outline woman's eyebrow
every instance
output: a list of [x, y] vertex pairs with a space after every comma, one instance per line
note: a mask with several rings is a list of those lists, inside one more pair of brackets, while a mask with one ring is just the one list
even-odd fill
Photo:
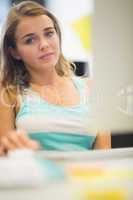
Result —
[[34, 33], [29, 33], [25, 35], [20, 39], [23, 39], [30, 36], [34, 36], [36, 34]]
[[[23, 39], [27, 37], [34, 36], [36, 34], [34, 33], [29, 33], [25, 35], [20, 39]], [[55, 28], [53, 27], [47, 27], [43, 29], [43, 31], [47, 31]]]
[[47, 31], [52, 29], [56, 29], [53, 27], [47, 27], [43, 29], [43, 31]]

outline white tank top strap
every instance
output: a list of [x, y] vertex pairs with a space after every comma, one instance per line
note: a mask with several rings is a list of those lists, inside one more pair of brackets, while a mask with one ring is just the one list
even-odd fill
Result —
[[87, 104], [87, 90], [86, 92], [87, 89], [86, 84], [86, 80], [83, 78], [74, 76], [72, 79], [80, 94], [80, 100], [81, 104]]

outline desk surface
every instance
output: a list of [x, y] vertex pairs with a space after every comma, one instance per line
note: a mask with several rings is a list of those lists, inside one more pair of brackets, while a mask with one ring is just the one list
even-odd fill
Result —
[[54, 160], [58, 159], [67, 160], [87, 160], [104, 159], [119, 159], [126, 158], [133, 159], [133, 149], [132, 147], [130, 148], [121, 148], [105, 150], [100, 150], [82, 151], [72, 151], [68, 152], [52, 151], [39, 151], [38, 154], [44, 158]]
[[[81, 174], [85, 168], [89, 166], [97, 166], [97, 169], [100, 169], [99, 160], [102, 165], [103, 169], [108, 169], [111, 174], [114, 169], [117, 169], [117, 173], [120, 169], [121, 173], [125, 172], [125, 175], [119, 174], [123, 178], [118, 178], [118, 176], [111, 178], [111, 180], [109, 176], [105, 176], [101, 179], [93, 179], [90, 175], [87, 170], [87, 176], [91, 177], [87, 182], [83, 180], [77, 179], [72, 179], [57, 181], [53, 180], [53, 182], [47, 183], [40, 187], [28, 188], [0, 189], [0, 199], [3, 200], [42, 200], [46, 199], [51, 200], [87, 200], [83, 197], [86, 191], [89, 197], [89, 192], [93, 191], [98, 192], [100, 187], [101, 191], [109, 191], [108, 195], [113, 195], [108, 198], [114, 200], [114, 199], [121, 200], [133, 200], [133, 194], [132, 190], [133, 186], [133, 148], [123, 148], [121, 149], [111, 149], [107, 151], [105, 150], [97, 150], [85, 152], [59, 152], [41, 151], [35, 154], [42, 158], [51, 160], [57, 163], [61, 166], [68, 168], [74, 166], [76, 170], [80, 165]], [[131, 173], [132, 177], [130, 179], [128, 173], [127, 175], [128, 168]], [[122, 167], [126, 171], [121, 171]]]

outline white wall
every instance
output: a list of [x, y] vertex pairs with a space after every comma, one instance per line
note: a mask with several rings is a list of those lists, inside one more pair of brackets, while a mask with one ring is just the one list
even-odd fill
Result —
[[129, 130], [133, 130], [133, 94], [127, 94], [128, 87], [133, 85], [133, 0], [95, 0], [95, 12], [93, 18], [93, 30], [92, 34], [93, 40], [94, 64], [94, 76], [95, 88], [93, 96], [92, 110], [96, 112], [95, 126], [100, 127], [104, 129], [110, 129], [120, 131]]

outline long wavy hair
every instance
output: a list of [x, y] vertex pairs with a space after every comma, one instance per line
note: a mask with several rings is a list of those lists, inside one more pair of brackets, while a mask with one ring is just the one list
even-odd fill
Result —
[[47, 16], [53, 21], [54, 27], [56, 31], [60, 41], [60, 54], [59, 59], [55, 67], [56, 71], [59, 76], [70, 76], [73, 74], [74, 70], [74, 65], [66, 59], [65, 58], [62, 53], [61, 46], [61, 33], [59, 25], [57, 20], [55, 16], [44, 7], [41, 5], [35, 2], [31, 1], [25, 1], [13, 6], [10, 10], [7, 17], [7, 18], [3, 27], [2, 33], [1, 38], [2, 36], [1, 44], [0, 57], [0, 61], [1, 69], [0, 67], [1, 75], [1, 82], [3, 86], [19, 86], [20, 88], [27, 87], [29, 86], [30, 80], [30, 75], [25, 66], [22, 60], [18, 60], [14, 58], [11, 54], [9, 50], [10, 47], [15, 48], [16, 46], [15, 35], [16, 29], [21, 20], [23, 20], [23, 17], [28, 16], [36, 16], [45, 15]]

